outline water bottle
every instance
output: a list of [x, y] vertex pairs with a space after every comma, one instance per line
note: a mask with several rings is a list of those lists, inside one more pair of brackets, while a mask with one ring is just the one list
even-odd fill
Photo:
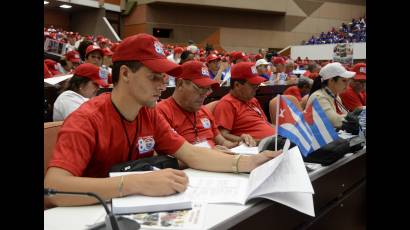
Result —
[[175, 87], [176, 85], [175, 81], [175, 77], [169, 75], [168, 80], [168, 86], [171, 87]]
[[108, 80], [109, 70], [105, 65], [103, 65], [100, 67], [100, 71], [99, 73], [101, 80], [102, 80], [106, 83], [108, 84]]
[[285, 80], [286, 82], [286, 74], [284, 72], [280, 72], [282, 73], [279, 73], [279, 83], [277, 84], [281, 85], [285, 85], [286, 84]]

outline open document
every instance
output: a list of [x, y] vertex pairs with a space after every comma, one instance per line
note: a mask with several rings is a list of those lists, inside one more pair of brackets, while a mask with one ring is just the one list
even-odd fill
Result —
[[314, 192], [300, 152], [297, 146], [289, 150], [290, 141], [286, 140], [282, 154], [256, 168], [249, 174], [218, 173], [208, 172], [204, 172], [203, 174], [187, 173], [189, 180], [189, 185], [185, 192], [165, 197], [151, 197], [135, 195], [133, 196], [112, 199], [113, 212], [117, 214], [162, 211], [175, 210], [187, 208], [192, 208], [192, 204], [199, 203], [222, 203], [245, 204], [250, 200], [256, 198], [263, 198], [275, 201], [311, 216], [315, 216], [313, 201], [313, 196]]
[[190, 186], [185, 193], [194, 201], [212, 203], [231, 203], [246, 204], [246, 202], [254, 198], [266, 198], [288, 206], [308, 215], [314, 216], [314, 208], [312, 195], [314, 192], [300, 152], [297, 146], [289, 150], [290, 143], [288, 139], [283, 149], [283, 153], [275, 158], [256, 168], [252, 171], [249, 177], [242, 175], [227, 174], [222, 177], [203, 177], [189, 176]]

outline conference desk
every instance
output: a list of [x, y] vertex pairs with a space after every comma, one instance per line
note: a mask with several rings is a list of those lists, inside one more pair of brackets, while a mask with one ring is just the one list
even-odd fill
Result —
[[[366, 149], [364, 148], [352, 155], [346, 156], [329, 166], [319, 168], [309, 173], [315, 193], [313, 197], [314, 201], [316, 217], [311, 217], [281, 204], [265, 199], [256, 199], [245, 205], [221, 204], [209, 204], [206, 212], [204, 229], [296, 229], [366, 229], [365, 214], [366, 154]], [[66, 230], [84, 229], [86, 224], [90, 224], [90, 219], [94, 223], [97, 219], [102, 220], [105, 214], [103, 208], [97, 204], [93, 206], [77, 207], [60, 207], [47, 210], [44, 211], [44, 229], [51, 230]]]

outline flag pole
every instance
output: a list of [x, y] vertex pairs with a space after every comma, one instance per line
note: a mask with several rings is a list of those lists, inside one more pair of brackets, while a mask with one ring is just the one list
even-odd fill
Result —
[[276, 114], [276, 123], [275, 121], [276, 127], [275, 126], [276, 131], [275, 146], [275, 151], [277, 151], [277, 145], [278, 133], [279, 119], [280, 99], [280, 94], [277, 94], [277, 99]]

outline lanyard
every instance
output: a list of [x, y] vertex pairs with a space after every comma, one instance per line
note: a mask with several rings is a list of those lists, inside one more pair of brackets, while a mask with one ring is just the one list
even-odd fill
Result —
[[124, 120], [126, 120], [126, 119], [121, 113], [114, 103], [111, 101], [113, 106], [118, 114], [119, 114], [121, 121], [124, 133], [125, 133], [127, 140], [129, 149], [128, 154], [128, 161], [130, 161], [132, 156], [132, 153], [135, 148], [135, 142], [137, 137], [138, 131], [138, 126], [136, 123], [136, 132], [133, 139], [132, 144], [129, 137], [127, 131]]
[[199, 140], [198, 135], [198, 131], [196, 123], [197, 121], [196, 116], [196, 112], [194, 112], [194, 121], [191, 120], [189, 114], [182, 108], [181, 107], [175, 100], [172, 96], [171, 98], [175, 104], [180, 110], [181, 111], [183, 112], [186, 117], [192, 125], [195, 133], [195, 143], [198, 143]]
[[255, 106], [253, 108], [249, 103], [245, 103], [251, 110], [257, 113], [259, 117], [262, 117], [261, 111]]
[[336, 108], [340, 107], [339, 106], [345, 110], [345, 111], [349, 112], [349, 111], [342, 103], [338, 101], [335, 95], [326, 87], [324, 88], [327, 94], [328, 94], [334, 99]]
[[197, 120], [196, 117], [196, 112], [194, 112], [194, 121], [191, 120], [189, 115], [184, 111], [184, 113], [187, 119], [189, 120], [193, 127], [195, 134], [195, 143], [198, 143], [198, 130], [196, 125], [197, 123], [196, 124]]

